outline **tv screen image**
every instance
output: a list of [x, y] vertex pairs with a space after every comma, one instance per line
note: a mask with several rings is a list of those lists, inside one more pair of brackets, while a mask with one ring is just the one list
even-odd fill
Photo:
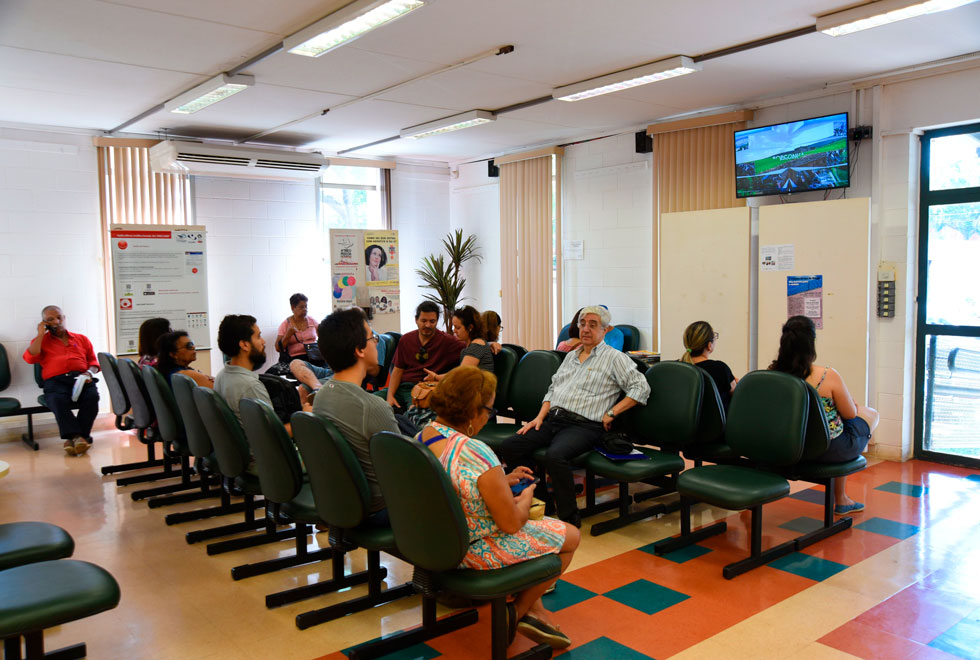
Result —
[[836, 114], [738, 131], [734, 133], [735, 150], [736, 196], [740, 198], [848, 187], [849, 182], [848, 113]]

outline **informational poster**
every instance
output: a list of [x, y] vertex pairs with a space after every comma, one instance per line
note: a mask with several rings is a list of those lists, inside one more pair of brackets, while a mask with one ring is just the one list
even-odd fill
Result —
[[817, 329], [823, 329], [822, 304], [823, 278], [821, 274], [811, 276], [787, 276], [787, 316], [790, 317], [799, 315], [806, 316], [812, 319]]
[[400, 314], [400, 289], [397, 287], [375, 287], [371, 289], [370, 303], [375, 314]]
[[562, 252], [564, 260], [584, 260], [584, 240], [565, 240], [563, 243], [563, 252]]
[[357, 266], [362, 263], [359, 248], [360, 244], [359, 237], [359, 231], [351, 231], [332, 229], [330, 230], [331, 250], [331, 262], [332, 266]]
[[110, 229], [113, 272], [115, 322], [117, 352], [122, 355], [137, 354], [139, 329], [144, 320], [157, 317], [167, 318], [175, 330], [186, 330], [198, 349], [210, 349], [207, 285], [206, 231], [203, 226], [177, 226], [165, 229], [158, 225], [115, 225]]
[[357, 266], [352, 266], [334, 265], [332, 271], [332, 304], [333, 310], [346, 309], [356, 304], [357, 296]]
[[364, 231], [364, 261], [367, 277], [367, 286], [371, 287], [388, 286], [398, 286], [399, 280], [398, 263], [399, 257], [397, 241], [397, 232], [390, 230]]
[[795, 249], [793, 244], [784, 244], [780, 245], [764, 245], [760, 246], [760, 271], [789, 271], [794, 269], [795, 265]]

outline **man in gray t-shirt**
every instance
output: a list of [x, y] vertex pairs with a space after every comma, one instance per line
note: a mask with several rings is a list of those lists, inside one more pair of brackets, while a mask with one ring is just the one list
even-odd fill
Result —
[[318, 329], [318, 341], [321, 352], [335, 374], [317, 391], [313, 404], [313, 412], [332, 421], [352, 447], [362, 467], [371, 491], [371, 524], [382, 525], [387, 524], [387, 513], [369, 453], [369, 441], [372, 435], [380, 431], [400, 432], [391, 407], [384, 400], [363, 390], [361, 384], [367, 375], [376, 375], [380, 369], [378, 361], [378, 337], [373, 333], [360, 307], [336, 311], [323, 320]]
[[253, 316], [245, 315], [228, 315], [221, 322], [218, 333], [218, 345], [223, 354], [228, 357], [229, 361], [216, 378], [214, 388], [216, 392], [220, 394], [241, 423], [240, 402], [243, 398], [254, 398], [273, 406], [266, 387], [260, 381], [256, 370], [261, 367], [265, 360], [265, 342]]

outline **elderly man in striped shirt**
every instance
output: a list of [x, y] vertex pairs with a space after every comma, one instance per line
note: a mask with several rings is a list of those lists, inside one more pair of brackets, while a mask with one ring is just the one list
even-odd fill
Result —
[[501, 457], [512, 469], [519, 464], [533, 465], [530, 456], [537, 448], [546, 447], [545, 466], [550, 477], [558, 518], [580, 527], [581, 520], [576, 501], [571, 459], [596, 446], [615, 418], [637, 404], [645, 404], [650, 393], [649, 384], [627, 355], [602, 342], [611, 320], [608, 310], [597, 305], [583, 308], [579, 315], [579, 336], [582, 343], [569, 353], [554, 376], [537, 416], [504, 442], [500, 451]]

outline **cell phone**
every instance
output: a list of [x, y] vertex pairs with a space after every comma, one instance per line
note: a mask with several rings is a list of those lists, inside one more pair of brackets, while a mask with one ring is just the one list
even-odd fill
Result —
[[530, 485], [538, 483], [541, 480], [538, 478], [524, 478], [517, 483], [511, 486], [511, 489], [514, 496], [518, 495]]

